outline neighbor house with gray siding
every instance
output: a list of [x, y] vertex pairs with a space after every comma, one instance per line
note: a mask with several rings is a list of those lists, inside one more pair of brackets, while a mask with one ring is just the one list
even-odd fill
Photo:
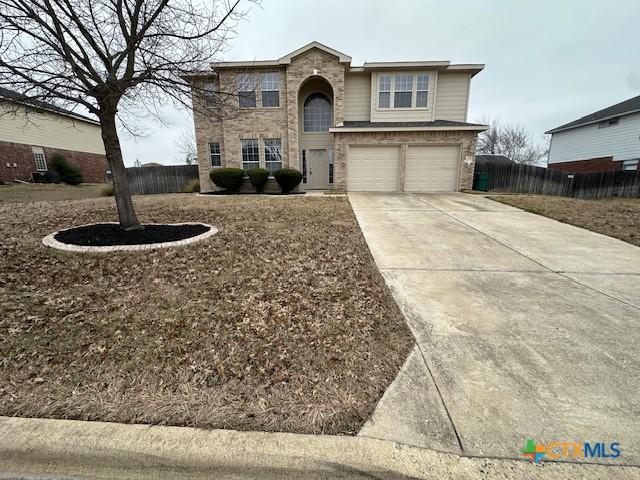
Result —
[[189, 76], [193, 86], [194, 118], [201, 186], [203, 192], [216, 189], [208, 177], [211, 169], [222, 167], [250, 168], [259, 166], [273, 171], [282, 167], [297, 168], [303, 173], [302, 190], [318, 190], [406, 192], [458, 191], [471, 188], [477, 135], [488, 127], [467, 122], [471, 79], [485, 67], [479, 64], [453, 64], [448, 61], [370, 62], [354, 67], [349, 56], [317, 42], [313, 42], [276, 60], [235, 61], [212, 64], [210, 70]]
[[552, 134], [547, 167], [571, 173], [575, 173], [617, 170], [640, 170], [640, 95], [580, 118], [545, 133]]

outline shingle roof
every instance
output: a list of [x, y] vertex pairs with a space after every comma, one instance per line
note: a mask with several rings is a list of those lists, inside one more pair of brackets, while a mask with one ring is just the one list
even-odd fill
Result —
[[[420, 121], [398, 122], [381, 122], [359, 121], [344, 121], [344, 128], [391, 128], [396, 127], [401, 128], [424, 127], [483, 127], [484, 125], [453, 121], [445, 120], [435, 120], [433, 121]], [[335, 127], [338, 129], [342, 127]]]
[[0, 88], [0, 99], [3, 98], [17, 103], [24, 104], [50, 111], [55, 113], [91, 123], [99, 125], [99, 122], [94, 118], [79, 114], [57, 106], [53, 104], [32, 98], [14, 91], [1, 87]]
[[544, 133], [549, 134], [597, 122], [604, 119], [631, 113], [635, 111], [640, 111], [640, 95], [619, 103], [580, 118], [576, 120], [550, 130]]
[[476, 154], [475, 158], [476, 160], [476, 164], [483, 163], [489, 163], [510, 164], [514, 162], [505, 155], [493, 154]]

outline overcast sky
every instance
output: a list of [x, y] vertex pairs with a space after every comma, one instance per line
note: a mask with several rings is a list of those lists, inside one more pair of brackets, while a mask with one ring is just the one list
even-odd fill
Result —
[[[321, 42], [352, 57], [352, 65], [361, 65], [364, 61], [449, 60], [453, 63], [484, 63], [487, 67], [472, 80], [469, 120], [474, 121], [484, 117], [498, 118], [505, 123], [519, 123], [528, 129], [535, 138], [541, 138], [544, 131], [615, 103], [640, 94], [640, 0], [614, 0], [609, 2], [586, 0], [500, 0], [455, 1], [449, 0], [263, 0], [261, 6], [252, 6], [247, 19], [237, 28], [237, 34], [223, 60], [276, 59], [314, 40]], [[193, 124], [188, 112], [167, 108], [164, 114], [169, 126], [162, 126], [150, 120], [143, 124], [149, 135], [135, 139], [122, 135], [125, 163], [131, 167], [137, 158], [142, 162], [182, 163], [175, 142], [185, 131], [193, 131]]]

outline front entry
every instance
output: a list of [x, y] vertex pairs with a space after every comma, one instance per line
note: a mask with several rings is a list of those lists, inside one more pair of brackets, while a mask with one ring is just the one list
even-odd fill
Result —
[[308, 157], [309, 157], [307, 169], [307, 178], [306, 189], [329, 189], [329, 165], [328, 150], [324, 149], [310, 149]]

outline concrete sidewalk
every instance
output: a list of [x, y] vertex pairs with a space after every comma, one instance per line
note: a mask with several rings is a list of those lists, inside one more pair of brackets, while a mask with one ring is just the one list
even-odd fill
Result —
[[592, 458], [588, 461], [640, 465], [640, 365], [640, 247], [469, 194], [399, 195], [349, 194], [349, 198], [375, 260], [414, 333], [418, 346], [359, 434], [465, 455], [517, 457], [527, 440], [620, 443], [623, 454], [617, 459]]
[[109, 423], [0, 417], [0, 479], [13, 478], [31, 479], [54, 478], [128, 479], [133, 480], [160, 479], [280, 479], [435, 479], [442, 480], [453, 479], [486, 480], [507, 478], [511, 480], [573, 478], [595, 479], [612, 478], [624, 480], [640, 478], [640, 469], [631, 467], [550, 463], [535, 465], [529, 462], [500, 459], [467, 458], [389, 442], [358, 437], [322, 436], [216, 430], [210, 431], [181, 427], [158, 427]]

